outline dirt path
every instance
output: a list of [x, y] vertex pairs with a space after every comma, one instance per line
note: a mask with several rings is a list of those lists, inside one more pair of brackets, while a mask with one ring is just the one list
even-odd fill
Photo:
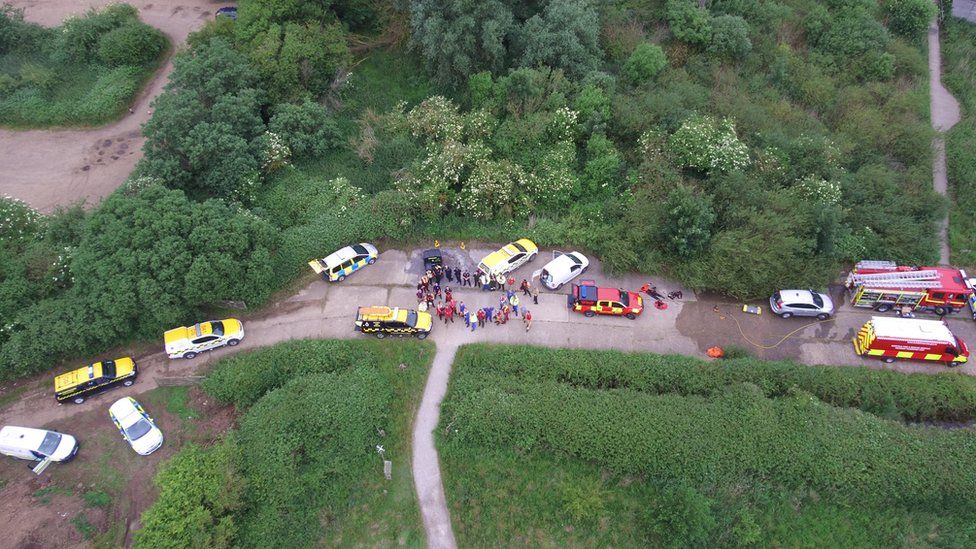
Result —
[[427, 536], [427, 546], [436, 549], [455, 549], [457, 545], [453, 532], [440, 471], [439, 459], [434, 440], [434, 430], [439, 422], [440, 405], [447, 391], [451, 368], [457, 348], [457, 344], [449, 341], [438, 342], [436, 352], [414, 424], [412, 445], [413, 457], [412, 469], [418, 499]]
[[[944, 133], [953, 127], [960, 119], [960, 110], [958, 102], [941, 83], [941, 57], [939, 25], [937, 18], [930, 26], [928, 36], [931, 116], [932, 126], [939, 133], [933, 140], [934, 159], [933, 164], [933, 182], [935, 190], [945, 196], [948, 190]], [[948, 243], [948, 215], [940, 224], [940, 265], [950, 265], [950, 251]]]
[[[0, 130], [0, 193], [23, 199], [41, 212], [48, 213], [59, 207], [81, 202], [93, 206], [118, 187], [130, 173], [142, 155], [141, 125], [148, 120], [151, 101], [160, 94], [173, 67], [169, 59], [162, 68], [145, 87], [133, 106], [134, 113], [106, 126], [84, 129], [40, 130]], [[215, 8], [227, 3], [205, 0], [128, 0], [138, 10], [142, 20], [164, 32], [176, 48], [182, 44], [189, 33], [199, 28], [210, 19]], [[13, 5], [25, 9], [25, 19], [47, 26], [56, 26], [67, 16], [81, 14], [91, 8], [102, 8], [112, 0], [55, 1], [13, 0]]]

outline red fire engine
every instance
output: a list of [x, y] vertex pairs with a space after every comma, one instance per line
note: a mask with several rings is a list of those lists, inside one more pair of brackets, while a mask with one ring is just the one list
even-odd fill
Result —
[[641, 296], [636, 293], [614, 288], [601, 288], [596, 286], [594, 280], [581, 280], [579, 285], [574, 284], [572, 293], [568, 297], [568, 305], [573, 311], [581, 312], [589, 318], [596, 314], [617, 315], [624, 316], [632, 320], [644, 310]]
[[860, 261], [848, 275], [846, 285], [850, 292], [852, 306], [871, 308], [883, 313], [893, 308], [907, 307], [914, 311], [933, 312], [939, 315], [949, 314], [966, 307], [970, 296], [974, 293], [972, 284], [963, 270], [946, 267], [914, 267], [900, 266], [890, 261]]
[[886, 364], [901, 359], [940, 361], [952, 367], [967, 362], [969, 354], [968, 345], [951, 332], [944, 321], [933, 320], [908, 319], [885, 317], [872, 317], [859, 331], [853, 342], [856, 353], [860, 355], [880, 357]]

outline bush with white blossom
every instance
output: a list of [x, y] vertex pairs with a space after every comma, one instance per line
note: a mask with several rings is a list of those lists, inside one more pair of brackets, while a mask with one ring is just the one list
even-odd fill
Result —
[[265, 174], [269, 174], [287, 166], [290, 164], [292, 154], [290, 149], [278, 133], [270, 132], [265, 132], [261, 138], [262, 158], [261, 167]]
[[730, 119], [717, 120], [708, 115], [692, 115], [682, 125], [670, 138], [669, 145], [674, 158], [681, 166], [694, 168], [709, 174], [716, 172], [727, 172], [746, 168], [750, 163], [748, 147], [736, 136], [734, 124]]
[[42, 216], [25, 202], [19, 199], [4, 195], [0, 200], [0, 241], [9, 242], [18, 242], [34, 238], [40, 226]]
[[841, 202], [842, 194], [840, 182], [829, 181], [817, 176], [809, 175], [798, 182], [795, 186], [796, 191], [806, 199], [826, 205], [836, 205]]

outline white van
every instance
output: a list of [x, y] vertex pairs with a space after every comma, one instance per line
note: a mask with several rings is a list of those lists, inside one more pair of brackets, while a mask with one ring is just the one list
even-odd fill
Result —
[[47, 430], [10, 426], [4, 426], [0, 431], [0, 454], [6, 455], [21, 459], [36, 461], [50, 460], [56, 462], [67, 462], [77, 454], [79, 446], [75, 438], [69, 435]]
[[533, 272], [533, 278], [538, 277], [544, 286], [551, 290], [556, 290], [562, 287], [563, 285], [586, 271], [589, 265], [589, 261], [586, 256], [578, 252], [565, 253], [556, 251], [553, 259], [540, 270]]

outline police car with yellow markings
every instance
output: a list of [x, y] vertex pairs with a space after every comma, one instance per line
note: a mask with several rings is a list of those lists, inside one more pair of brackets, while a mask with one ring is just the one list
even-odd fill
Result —
[[133, 384], [138, 373], [136, 364], [131, 357], [124, 357], [114, 360], [108, 360], [94, 363], [56, 376], [54, 381], [56, 401], [60, 402], [70, 401], [80, 405], [87, 398], [108, 389], [119, 385], [128, 387]]
[[384, 339], [387, 335], [408, 336], [414, 336], [420, 339], [424, 339], [429, 335], [432, 325], [432, 318], [429, 313], [401, 308], [394, 308], [383, 306], [359, 307], [355, 324], [355, 329], [364, 333], [375, 334], [377, 338]]
[[378, 256], [378, 249], [373, 245], [366, 242], [345, 247], [322, 259], [313, 260], [309, 262], [310, 267], [327, 281], [343, 281], [349, 275], [363, 267], [374, 263]]
[[526, 263], [534, 260], [538, 252], [538, 248], [536, 244], [530, 240], [522, 238], [509, 244], [483, 258], [478, 267], [483, 272], [493, 275], [506, 274], [516, 269]]
[[244, 338], [244, 331], [242, 323], [237, 319], [225, 319], [198, 323], [189, 327], [181, 327], [167, 331], [164, 335], [165, 350], [170, 358], [182, 358], [191, 359], [195, 357], [201, 352], [211, 350], [225, 345], [236, 346]]

